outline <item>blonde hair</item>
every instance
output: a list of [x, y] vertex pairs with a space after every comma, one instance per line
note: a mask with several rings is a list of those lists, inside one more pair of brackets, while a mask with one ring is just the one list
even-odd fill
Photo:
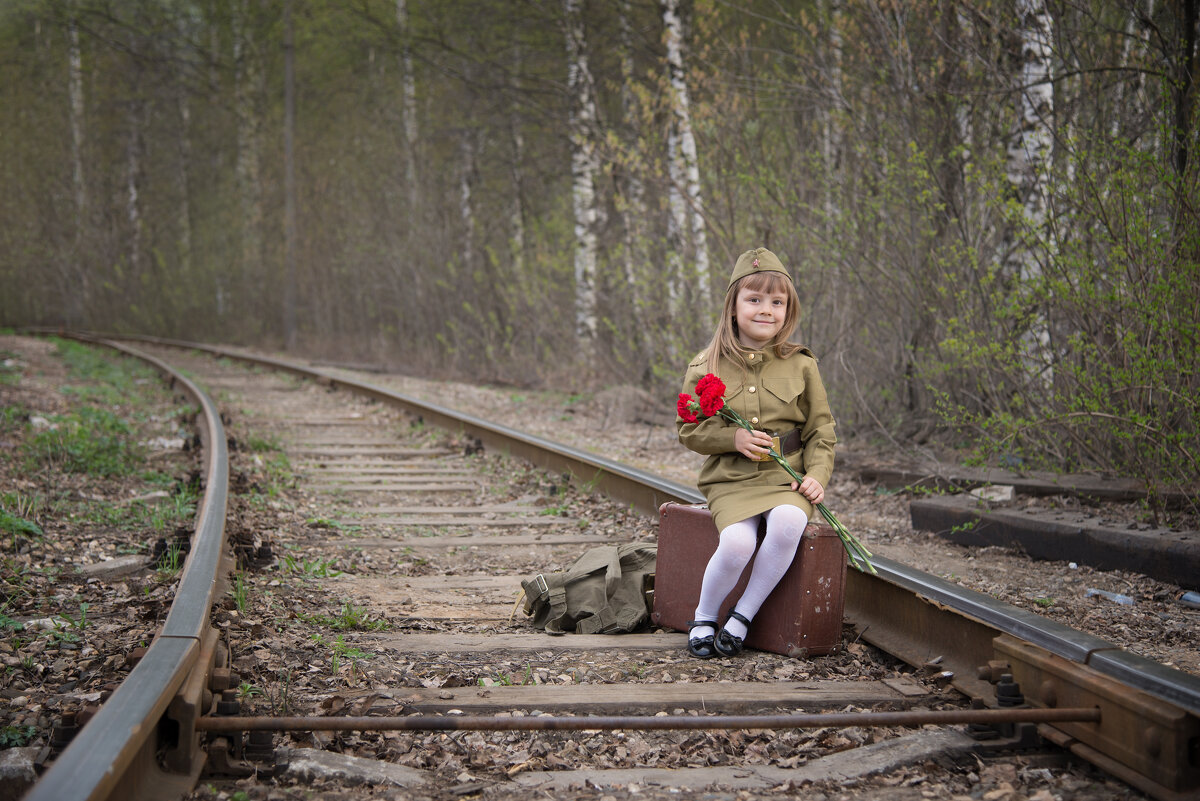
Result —
[[773, 348], [776, 356], [784, 358], [799, 350], [802, 346], [788, 341], [795, 330], [799, 319], [799, 297], [790, 278], [782, 273], [773, 271], [762, 271], [747, 275], [732, 284], [727, 291], [721, 316], [711, 341], [705, 350], [706, 358], [706, 372], [715, 373], [722, 357], [727, 358], [745, 368], [747, 364], [746, 356], [751, 350], [743, 346], [739, 340], [736, 322], [736, 303], [738, 294], [742, 288], [772, 294], [782, 291], [787, 295], [787, 308], [782, 326], [767, 347]]

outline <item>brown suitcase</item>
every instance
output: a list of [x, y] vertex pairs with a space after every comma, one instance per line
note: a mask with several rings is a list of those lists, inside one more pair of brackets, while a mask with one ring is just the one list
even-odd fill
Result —
[[[745, 643], [749, 647], [794, 657], [825, 655], [841, 649], [845, 576], [848, 558], [835, 531], [823, 521], [811, 520], [807, 526], [796, 558], [753, 620]], [[654, 581], [652, 621], [658, 626], [685, 631], [696, 610], [705, 566], [717, 547], [719, 536], [707, 506], [666, 503], [661, 506], [656, 569]], [[722, 622], [747, 584], [753, 564], [753, 559], [719, 612]]]

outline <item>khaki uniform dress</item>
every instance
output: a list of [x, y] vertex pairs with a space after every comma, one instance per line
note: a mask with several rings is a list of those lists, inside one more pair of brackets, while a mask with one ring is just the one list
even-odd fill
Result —
[[[750, 353], [746, 370], [725, 358], [718, 365], [718, 375], [726, 385], [725, 402], [756, 429], [782, 437], [795, 427], [801, 430], [801, 448], [789, 454], [782, 454], [801, 477], [810, 476], [827, 488], [834, 466], [835, 425], [814, 355], [805, 347], [782, 359], [770, 348]], [[698, 487], [706, 497], [718, 530], [786, 503], [799, 507], [812, 519], [814, 507], [800, 492], [791, 490], [792, 477], [769, 456], [760, 461], [752, 461], [734, 449], [736, 425], [716, 415], [690, 424], [677, 417], [678, 440], [689, 449], [708, 456], [700, 472]], [[682, 391], [694, 396], [696, 383], [706, 372], [706, 357], [700, 353], [688, 366]]]

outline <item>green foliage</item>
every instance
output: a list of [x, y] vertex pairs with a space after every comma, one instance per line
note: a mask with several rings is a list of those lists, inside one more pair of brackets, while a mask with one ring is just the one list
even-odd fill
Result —
[[24, 629], [24, 625], [6, 614], [0, 611], [0, 630], [7, 631], [20, 631]]
[[4, 508], [4, 504], [0, 504], [0, 533], [12, 536], [42, 537], [43, 533], [41, 528], [34, 522], [11, 512]]
[[73, 617], [65, 613], [60, 613], [59, 617], [64, 623], [64, 625], [75, 631], [81, 632], [85, 631], [88, 625], [87, 616], [87, 612], [90, 605], [86, 602], [80, 604], [79, 617]]
[[[983, 302], [963, 308], [961, 315], [947, 320], [938, 361], [931, 362], [927, 376], [942, 387], [939, 408], [946, 422], [972, 434], [978, 461], [1064, 471], [1091, 470], [1142, 479], [1154, 500], [1167, 490], [1191, 491], [1200, 472], [1200, 327], [1195, 299], [1200, 296], [1200, 192], [1146, 151], [1126, 144], [1104, 142], [1074, 143], [1069, 165], [1081, 180], [1056, 182], [1055, 209], [1058, 223], [1047, 232], [1029, 231], [1024, 243], [1039, 269], [1021, 277], [989, 273], [981, 285]], [[1040, 328], [1048, 334], [1041, 345], [1032, 333]]]
[[[345, 642], [343, 636], [339, 634], [333, 642], [329, 644], [330, 648], [330, 660], [331, 672], [336, 674], [340, 671], [342, 660], [350, 659], [351, 675], [356, 671], [359, 662], [372, 658], [372, 654], [361, 650]], [[315, 643], [320, 646], [325, 644], [322, 635], [318, 634], [313, 637]]]
[[19, 747], [23, 747], [29, 744], [37, 735], [37, 730], [35, 726], [31, 725], [18, 726], [6, 725], [0, 729], [0, 749]]

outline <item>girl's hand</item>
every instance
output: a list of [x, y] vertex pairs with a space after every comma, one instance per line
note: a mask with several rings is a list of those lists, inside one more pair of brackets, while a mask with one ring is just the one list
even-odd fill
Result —
[[791, 485], [792, 490], [797, 490], [815, 505], [823, 502], [824, 492], [822, 485], [810, 476], [806, 476], [802, 482], [798, 483], [793, 481]]
[[767, 456], [773, 443], [772, 438], [762, 431], [748, 431], [740, 426], [735, 432], [735, 450], [750, 459], [756, 461], [760, 461]]

